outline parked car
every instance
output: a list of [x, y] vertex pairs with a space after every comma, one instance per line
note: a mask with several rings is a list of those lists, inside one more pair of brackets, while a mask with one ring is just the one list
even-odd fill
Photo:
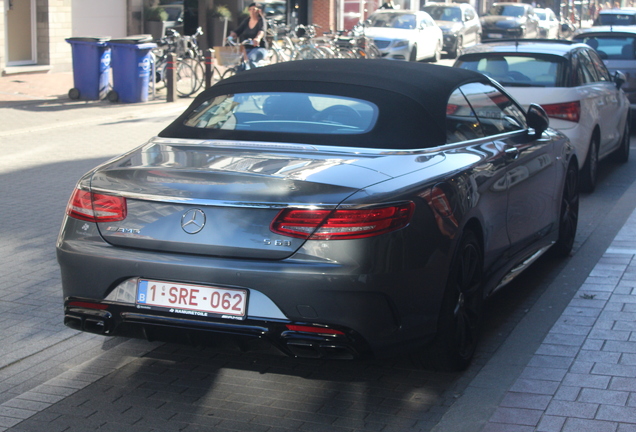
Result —
[[401, 62], [333, 59], [281, 63], [251, 70], [226, 79], [200, 94], [180, 117], [150, 141], [91, 170], [80, 179], [71, 197], [56, 247], [62, 275], [65, 324], [74, 329], [112, 336], [125, 336], [206, 344], [226, 335], [246, 348], [266, 341], [291, 356], [345, 359], [372, 354], [383, 356], [411, 352], [416, 360], [432, 355], [444, 368], [466, 368], [477, 344], [484, 299], [511, 280], [548, 249], [568, 255], [574, 240], [578, 215], [577, 161], [574, 149], [563, 134], [548, 128], [549, 119], [540, 107], [533, 105], [526, 112], [497, 84], [481, 73], [435, 65]]
[[534, 8], [531, 5], [523, 3], [494, 3], [486, 15], [482, 18], [481, 22], [483, 31], [482, 39], [523, 38], [537, 38], [539, 35], [539, 20], [534, 12]]
[[630, 102], [632, 113], [636, 113], [636, 58], [634, 50], [636, 46], [636, 26], [601, 26], [587, 29], [581, 29], [572, 39], [576, 41], [585, 43], [595, 48], [611, 74], [621, 71], [628, 79], [622, 87]]
[[287, 2], [280, 0], [268, 0], [260, 3], [262, 4], [266, 20], [271, 20], [278, 24], [285, 24], [287, 20]]
[[464, 3], [433, 3], [422, 7], [422, 10], [426, 12], [432, 17], [443, 32], [443, 48], [450, 58], [456, 58], [462, 51], [465, 46], [469, 46], [477, 44], [481, 41], [481, 25], [480, 20], [475, 10], [470, 4]]
[[443, 33], [428, 13], [420, 11], [394, 10], [377, 10], [363, 23], [366, 36], [371, 38], [385, 59], [416, 61], [424, 60], [437, 61], [441, 58], [441, 54], [443, 47]]
[[455, 67], [481, 72], [498, 81], [525, 107], [533, 103], [540, 104], [551, 118], [553, 127], [567, 135], [577, 150], [582, 190], [590, 192], [595, 188], [599, 161], [613, 154], [621, 161], [626, 162], [629, 156], [630, 114], [630, 104], [621, 88], [625, 80], [623, 73], [612, 76], [603, 63], [597, 52], [587, 45], [568, 41], [558, 41], [532, 42], [520, 40], [488, 43], [468, 51], [456, 61]]
[[601, 10], [594, 21], [593, 26], [603, 26], [618, 25], [622, 26], [627, 25], [636, 25], [636, 8], [623, 8], [621, 9], [617, 8], [615, 9], [605, 9]]
[[558, 39], [560, 35], [560, 27], [561, 25], [554, 12], [552, 9], [542, 9], [536, 8], [535, 12], [539, 20], [539, 35], [541, 38], [554, 39]]

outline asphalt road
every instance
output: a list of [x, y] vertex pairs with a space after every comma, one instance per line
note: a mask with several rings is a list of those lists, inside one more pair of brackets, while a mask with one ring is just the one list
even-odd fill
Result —
[[[86, 170], [147, 140], [175, 116], [161, 111], [129, 116], [112, 114], [81, 120], [70, 106], [32, 106], [10, 114], [26, 124], [0, 136], [0, 195], [2, 199], [2, 223], [0, 227], [0, 393], [0, 431], [82, 431], [93, 430], [140, 431], [360, 431], [459, 431], [452, 422], [459, 416], [471, 416], [477, 426], [498, 401], [496, 391], [476, 397], [470, 390], [474, 379], [495, 366], [501, 372], [490, 377], [494, 389], [504, 388], [519, 373], [505, 355], [521, 356], [525, 351], [533, 352], [542, 339], [542, 331], [555, 320], [580, 284], [633, 209], [635, 201], [627, 195], [636, 177], [636, 157], [626, 164], [602, 163], [597, 191], [582, 197], [580, 223], [573, 257], [563, 261], [540, 260], [521, 278], [510, 285], [488, 303], [483, 341], [472, 366], [464, 373], [444, 373], [417, 369], [406, 359], [347, 362], [291, 359], [270, 353], [241, 353], [229, 347], [199, 349], [186, 346], [107, 338], [79, 333], [62, 326], [61, 290], [54, 245], [67, 201], [76, 181]], [[57, 115], [56, 121], [40, 125], [37, 119]], [[30, 400], [29, 404], [16, 404], [17, 400]], [[20, 397], [26, 394], [47, 396]]]

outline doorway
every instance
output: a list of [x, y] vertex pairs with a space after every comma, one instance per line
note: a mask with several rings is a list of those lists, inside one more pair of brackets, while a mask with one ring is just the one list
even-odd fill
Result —
[[15, 66], [36, 64], [36, 42], [35, 31], [36, 27], [35, 16], [35, 0], [5, 0], [5, 4], [7, 9], [6, 14], [7, 44], [7, 66]]

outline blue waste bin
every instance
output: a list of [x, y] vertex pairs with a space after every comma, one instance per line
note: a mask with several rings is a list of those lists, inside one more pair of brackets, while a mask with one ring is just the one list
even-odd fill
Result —
[[71, 45], [72, 53], [73, 72], [74, 88], [70, 89], [68, 94], [70, 99], [94, 100], [98, 100], [106, 96], [109, 88], [110, 69], [111, 59], [111, 50], [107, 45], [108, 37], [73, 37], [65, 39]]
[[148, 99], [148, 89], [152, 66], [152, 56], [151, 51], [158, 46], [151, 42], [153, 38], [149, 35], [140, 35], [117, 39], [112, 39], [107, 43], [112, 50], [112, 70], [113, 82], [112, 89], [108, 94], [108, 99], [113, 102], [119, 101], [126, 103], [146, 102]]

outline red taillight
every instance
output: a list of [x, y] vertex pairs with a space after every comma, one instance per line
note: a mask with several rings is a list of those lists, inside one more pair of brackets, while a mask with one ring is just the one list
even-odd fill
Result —
[[574, 122], [579, 122], [580, 118], [581, 109], [579, 100], [574, 102], [542, 105], [548, 116], [553, 118], [558, 119]]
[[73, 301], [68, 304], [68, 307], [80, 307], [89, 309], [104, 310], [108, 308], [108, 305], [98, 303], [94, 303], [78, 301]]
[[286, 209], [281, 211], [272, 223], [270, 228], [273, 232], [288, 236], [318, 240], [363, 238], [378, 235], [405, 227], [410, 222], [414, 209], [414, 204], [411, 202], [403, 205], [369, 209], [343, 210], [320, 210]]
[[314, 333], [334, 335], [345, 335], [342, 331], [337, 330], [328, 328], [298, 325], [286, 324], [286, 326], [289, 330], [294, 331], [310, 333]]
[[112, 222], [124, 220], [127, 212], [126, 200], [122, 197], [93, 193], [79, 189], [76, 189], [70, 199], [67, 208], [67, 215], [73, 218], [91, 222]]

